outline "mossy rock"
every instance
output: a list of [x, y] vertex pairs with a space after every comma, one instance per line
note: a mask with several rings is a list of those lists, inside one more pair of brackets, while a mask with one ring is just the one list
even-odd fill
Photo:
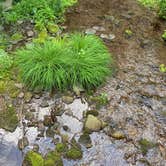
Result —
[[54, 151], [50, 152], [46, 155], [46, 157], [44, 162], [44, 166], [63, 166], [63, 162], [61, 156], [58, 152]]
[[90, 114], [94, 116], [98, 116], [99, 115], [98, 111], [94, 110], [90, 110], [86, 112], [86, 117]]
[[83, 155], [81, 150], [76, 148], [72, 148], [68, 150], [66, 154], [66, 157], [69, 159], [78, 160], [76, 159], [81, 159], [82, 158], [82, 154]]
[[55, 163], [53, 159], [48, 159], [44, 160], [44, 166], [55, 166]]
[[56, 146], [56, 151], [60, 153], [65, 152], [67, 149], [68, 148], [66, 144], [60, 143], [59, 142]]
[[14, 107], [7, 107], [7, 109], [5, 110], [0, 111], [0, 128], [2, 128], [8, 131], [13, 132], [16, 128], [18, 124], [18, 120]]
[[87, 147], [85, 148], [89, 148], [92, 147], [92, 142], [90, 137], [88, 133], [85, 133], [81, 135], [78, 141], [83, 145]]
[[148, 150], [153, 148], [157, 145], [156, 144], [152, 142], [147, 140], [148, 139], [141, 139], [139, 142], [140, 148], [143, 155], [147, 155], [145, 154], [149, 151]]
[[35, 152], [31, 151], [29, 151], [25, 156], [23, 163], [23, 166], [44, 166], [44, 161], [43, 157], [39, 154]]

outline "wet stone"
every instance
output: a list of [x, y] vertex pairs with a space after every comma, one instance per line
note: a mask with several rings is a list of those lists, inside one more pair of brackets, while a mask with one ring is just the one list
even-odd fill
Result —
[[66, 125], [64, 125], [63, 128], [65, 131], [69, 131], [69, 127]]
[[44, 118], [43, 124], [46, 126], [52, 126], [53, 124], [53, 122], [51, 116], [47, 115], [45, 115]]
[[21, 151], [22, 150], [27, 146], [29, 145], [29, 142], [27, 137], [24, 137], [18, 141], [18, 147]]
[[35, 152], [39, 152], [39, 145], [38, 144], [34, 144], [33, 147], [33, 151]]
[[90, 137], [88, 133], [85, 133], [81, 135], [78, 141], [80, 143], [86, 147], [87, 148], [93, 147], [92, 146], [92, 142]]
[[67, 104], [71, 104], [74, 100], [74, 98], [69, 96], [63, 96], [62, 99], [63, 102]]
[[91, 131], [97, 131], [101, 130], [102, 126], [102, 122], [96, 117], [92, 115], [88, 115], [88, 116], [85, 123], [85, 129], [89, 129]]
[[49, 106], [48, 102], [44, 100], [44, 102], [43, 100], [40, 105], [43, 109], [44, 108]]

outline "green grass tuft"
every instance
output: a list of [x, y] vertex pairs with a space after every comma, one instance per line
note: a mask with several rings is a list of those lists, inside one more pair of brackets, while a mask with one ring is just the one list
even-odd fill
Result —
[[107, 78], [105, 77], [112, 73], [109, 66], [112, 60], [108, 50], [99, 38], [95, 36], [86, 36], [82, 34], [72, 34], [71, 36], [62, 38], [58, 38], [51, 41], [47, 41], [42, 44], [35, 44], [34, 46], [17, 51], [18, 59], [17, 59], [23, 81], [27, 85], [32, 88], [40, 86], [44, 89], [51, 90], [52, 88], [56, 88], [62, 90], [72, 88], [77, 85], [81, 86], [86, 89], [94, 88], [98, 86]]

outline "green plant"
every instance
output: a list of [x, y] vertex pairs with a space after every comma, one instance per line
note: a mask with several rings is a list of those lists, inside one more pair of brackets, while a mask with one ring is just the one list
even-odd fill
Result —
[[159, 3], [159, 14], [160, 18], [165, 19], [166, 19], [166, 0], [160, 0]]
[[165, 73], [166, 71], [166, 66], [163, 64], [162, 63], [159, 67], [160, 72]]
[[48, 22], [59, 22], [61, 21], [63, 17], [63, 13], [65, 12], [66, 8], [76, 3], [76, 0], [32, 0], [23, 0], [15, 4], [11, 10], [4, 12], [4, 15], [3, 15], [7, 23], [14, 23], [19, 20], [25, 20], [29, 21], [33, 20], [37, 26], [41, 29], [45, 26], [46, 26]]
[[8, 54], [2, 49], [0, 49], [0, 78], [3, 78], [5, 75], [6, 74], [8, 73], [11, 66], [12, 66], [13, 62], [12, 58], [8, 56]]
[[94, 88], [100, 85], [111, 72], [109, 67], [111, 60], [109, 52], [102, 42], [98, 37], [94, 36], [86, 36], [82, 34], [74, 34], [70, 36], [62, 38], [56, 38], [50, 41], [46, 41], [42, 44], [37, 44], [37, 43], [30, 47], [23, 49], [17, 51], [18, 59], [17, 59], [23, 81], [25, 83], [32, 88], [34, 88], [40, 85], [44, 89], [50, 90], [53, 88], [57, 88], [63, 90], [68, 88], [72, 88], [77, 85], [86, 89]]
[[166, 41], [166, 29], [162, 35], [162, 39], [165, 41]]

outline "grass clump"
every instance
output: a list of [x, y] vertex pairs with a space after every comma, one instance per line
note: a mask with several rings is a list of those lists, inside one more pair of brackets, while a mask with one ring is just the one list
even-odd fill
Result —
[[69, 88], [72, 89], [73, 87], [78, 85], [88, 90], [89, 89], [94, 88], [100, 85], [111, 72], [109, 67], [111, 60], [109, 52], [99, 38], [95, 36], [88, 36], [81, 34], [73, 34], [69, 37], [57, 38], [51, 41], [47, 41], [42, 44], [34, 44], [34, 46], [17, 51], [18, 59], [18, 63], [23, 81], [27, 85], [32, 88], [35, 88], [39, 86], [46, 90], [52, 90], [54, 87], [60, 90], [64, 90]]

